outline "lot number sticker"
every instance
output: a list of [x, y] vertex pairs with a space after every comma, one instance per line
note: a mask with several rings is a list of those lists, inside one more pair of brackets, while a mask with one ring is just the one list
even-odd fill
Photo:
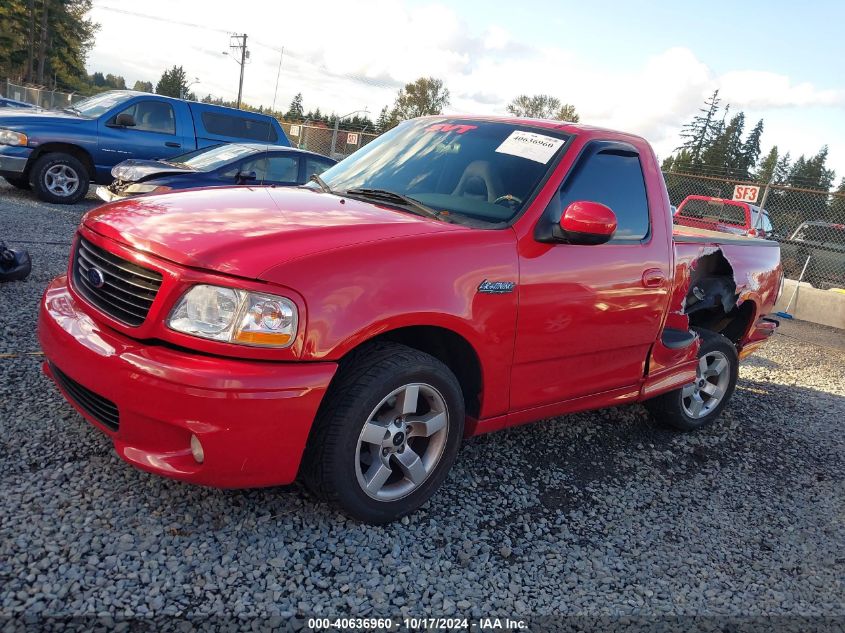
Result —
[[560, 147], [564, 144], [564, 140], [532, 132], [518, 131], [513, 131], [495, 151], [528, 159], [539, 163], [546, 164]]
[[733, 194], [733, 200], [753, 203], [757, 202], [759, 191], [759, 187], [755, 186], [741, 185], [736, 185]]

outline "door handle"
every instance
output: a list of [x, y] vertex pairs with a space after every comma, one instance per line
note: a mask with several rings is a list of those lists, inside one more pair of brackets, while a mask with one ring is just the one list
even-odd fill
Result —
[[181, 148], [181, 144], [176, 142], [165, 142], [166, 147]]
[[642, 285], [646, 288], [657, 288], [662, 286], [666, 279], [665, 274], [659, 269], [653, 268], [655, 269], [648, 269], [642, 273]]

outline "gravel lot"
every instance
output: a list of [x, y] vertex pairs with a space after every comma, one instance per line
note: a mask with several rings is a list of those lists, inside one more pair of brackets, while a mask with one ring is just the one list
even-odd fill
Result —
[[[0, 615], [269, 614], [289, 618], [316, 615], [487, 615], [572, 614], [821, 615], [845, 617], [845, 342], [842, 331], [789, 321], [764, 350], [744, 363], [735, 397], [719, 422], [700, 433], [684, 435], [656, 428], [639, 405], [569, 416], [466, 441], [446, 485], [422, 511], [394, 526], [372, 527], [354, 523], [312, 499], [298, 486], [248, 491], [221, 491], [190, 486], [136, 471], [118, 459], [107, 439], [72, 410], [42, 375], [38, 356], [0, 359]], [[34, 273], [28, 281], [0, 286], [0, 354], [38, 351], [35, 333], [36, 305], [46, 282], [66, 269], [68, 245], [30, 244]], [[91, 200], [71, 208], [43, 204], [0, 183], [0, 239], [67, 242]]]

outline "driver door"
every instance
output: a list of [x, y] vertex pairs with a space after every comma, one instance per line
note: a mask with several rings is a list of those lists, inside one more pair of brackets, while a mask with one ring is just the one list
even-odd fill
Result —
[[595, 201], [610, 207], [617, 217], [617, 230], [612, 241], [597, 246], [539, 242], [532, 233], [520, 238], [519, 318], [512, 375], [511, 412], [636, 385], [643, 376], [648, 352], [657, 336], [668, 299], [669, 264], [664, 232], [655, 232], [638, 151], [627, 144], [594, 141], [587, 146], [566, 177], [541, 222], [559, 222], [561, 212], [573, 201]]

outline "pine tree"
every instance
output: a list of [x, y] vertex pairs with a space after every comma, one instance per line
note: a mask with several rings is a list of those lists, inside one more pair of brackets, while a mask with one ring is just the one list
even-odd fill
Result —
[[386, 131], [391, 127], [390, 123], [391, 123], [389, 108], [385, 105], [380, 112], [375, 124], [376, 132], [380, 134]]
[[285, 119], [292, 121], [301, 121], [303, 118], [303, 100], [302, 93], [297, 93], [292, 100], [288, 110], [284, 116]]
[[[757, 163], [761, 152], [761, 148], [760, 143], [764, 127], [763, 119], [760, 119], [749, 134], [742, 148], [739, 168], [746, 176], [750, 175], [751, 171]], [[776, 152], [775, 154], [775, 162], [776, 160]]]
[[182, 66], [174, 66], [169, 70], [165, 70], [162, 75], [156, 86], [155, 92], [158, 94], [178, 98], [185, 98], [191, 100], [196, 100], [195, 94], [187, 92], [188, 86], [187, 75]]
[[716, 125], [716, 116], [720, 106], [719, 91], [715, 90], [713, 94], [705, 101], [703, 108], [699, 109], [700, 114], [682, 128], [680, 136], [683, 142], [677, 149], [689, 149], [692, 164], [698, 164], [704, 151], [713, 139]]
[[762, 160], [759, 167], [751, 176], [752, 179], [760, 182], [767, 183], [773, 180], [775, 175], [778, 162], [778, 146], [773, 146], [767, 155]]

